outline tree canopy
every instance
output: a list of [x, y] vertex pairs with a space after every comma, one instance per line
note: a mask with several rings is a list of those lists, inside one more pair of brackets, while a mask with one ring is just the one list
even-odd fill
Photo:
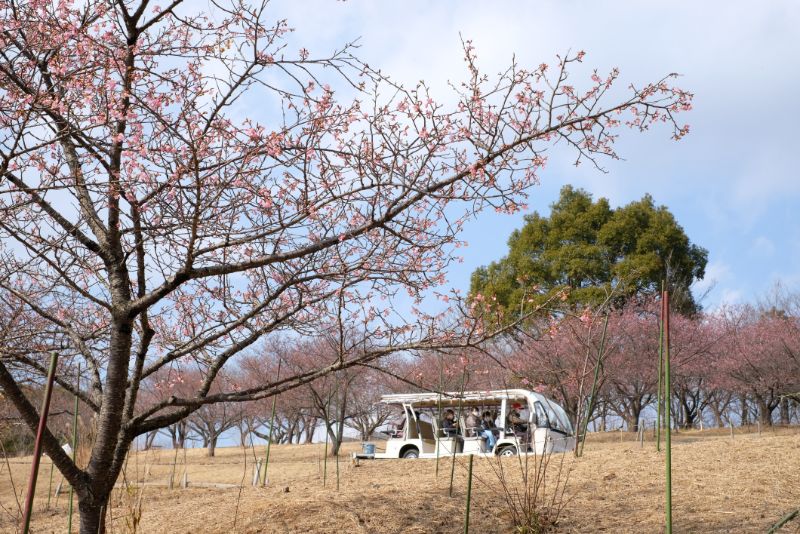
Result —
[[694, 313], [699, 307], [690, 290], [691, 283], [704, 277], [708, 256], [707, 250], [692, 243], [671, 212], [664, 206], [657, 206], [650, 195], [614, 210], [606, 198], [600, 198], [596, 202], [588, 192], [568, 185], [561, 190], [559, 199], [551, 205], [551, 215], [543, 216], [536, 212], [526, 216], [524, 227], [513, 232], [508, 241], [509, 253], [501, 259], [479, 268], [472, 274], [470, 295], [493, 299], [502, 312], [513, 316], [538, 304], [554, 291], [568, 288], [567, 305], [575, 307], [599, 304], [613, 292], [623, 301], [632, 297], [649, 295], [658, 291], [662, 280], [666, 280], [676, 299], [677, 309], [684, 313]]

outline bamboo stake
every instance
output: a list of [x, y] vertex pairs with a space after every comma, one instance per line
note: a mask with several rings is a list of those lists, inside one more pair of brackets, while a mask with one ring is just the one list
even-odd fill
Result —
[[780, 520], [771, 527], [767, 532], [767, 534], [774, 534], [790, 521], [799, 515], [800, 515], [800, 508], [787, 514]]
[[30, 526], [31, 515], [41, 457], [41, 446], [44, 433], [46, 426], [58, 356], [54, 351], [51, 355], [51, 359], [47, 377], [45, 393], [40, 414], [40, 418], [35, 441], [34, 451], [23, 517], [23, 526], [22, 530], [23, 534], [28, 534]]
[[464, 534], [468, 534], [469, 530], [470, 507], [471, 501], [472, 479], [473, 467], [473, 463], [474, 455], [469, 455], [468, 474], [467, 487], [466, 508], [465, 515]]
[[[73, 429], [72, 444], [72, 459], [75, 463], [77, 451], [78, 437], [77, 427], [78, 429], [79, 401], [77, 393], [74, 399]], [[71, 532], [73, 509], [74, 488], [70, 484], [68, 507], [68, 534], [72, 533]], [[77, 390], [80, 390], [80, 364], [77, 365]]]
[[666, 534], [672, 534], [672, 491], [671, 468], [671, 388], [670, 365], [670, 343], [669, 339], [670, 327], [669, 295], [668, 291], [664, 291], [664, 323], [663, 327], [664, 331], [664, 379], [665, 415], [664, 419], [665, 423], [666, 480]]
[[452, 451], [452, 455], [449, 491], [449, 496], [452, 497], [454, 475], [456, 451], [459, 431], [463, 429], [460, 428], [463, 403], [463, 396], [465, 384], [467, 369], [466, 365], [464, 365], [460, 389], [457, 422], [456, 428], [457, 430], [451, 446]]
[[663, 362], [664, 315], [664, 283], [662, 280], [662, 289], [661, 312], [659, 323], [659, 342], [658, 355], [659, 359], [658, 370], [657, 408], [657, 419], [655, 425], [657, 427], [656, 438], [657, 452], [660, 452], [661, 448], [662, 409], [663, 403], [662, 396]]
[[[264, 471], [262, 486], [266, 486], [267, 482], [267, 472], [269, 463], [270, 451], [276, 408], [277, 395], [273, 395], [272, 402], [270, 424], [268, 437], [268, 441], [265, 454]], [[280, 377], [282, 360], [279, 357], [277, 375], [277, 381]]]
[[438, 433], [442, 433], [442, 436], [436, 436], [436, 450], [435, 471], [435, 475], [438, 479], [439, 470], [440, 446], [440, 441], [444, 436], [440, 428], [438, 428], [442, 420], [442, 399], [443, 379], [443, 362], [441, 354], [439, 354], [439, 363], [440, 367], [439, 380], [439, 390], [437, 408], [437, 427]]

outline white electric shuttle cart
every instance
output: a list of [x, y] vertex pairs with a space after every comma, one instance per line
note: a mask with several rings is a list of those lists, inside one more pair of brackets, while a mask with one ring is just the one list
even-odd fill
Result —
[[[459, 393], [421, 393], [384, 395], [380, 402], [397, 407], [403, 420], [390, 427], [385, 433], [389, 436], [384, 451], [376, 452], [370, 447], [372, 454], [364, 455], [378, 459], [397, 458], [430, 458], [451, 455], [490, 455], [511, 456], [521, 453], [539, 454], [570, 451], [576, 446], [572, 426], [562, 407], [539, 393], [521, 389], [478, 391]], [[483, 429], [466, 428], [467, 416], [474, 407], [482, 414], [488, 410], [492, 415], [496, 445], [489, 451], [486, 438], [480, 435]], [[455, 429], [442, 429], [442, 419], [447, 410], [452, 410], [456, 415]], [[513, 408], [517, 410], [520, 416], [516, 424], [509, 423], [507, 416]]]

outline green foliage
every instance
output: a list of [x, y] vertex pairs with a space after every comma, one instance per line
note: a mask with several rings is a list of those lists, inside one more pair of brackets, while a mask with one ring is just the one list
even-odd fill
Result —
[[594, 201], [586, 191], [566, 185], [561, 191], [558, 201], [551, 205], [551, 214], [547, 218], [535, 212], [526, 216], [524, 226], [510, 235], [508, 256], [479, 269], [472, 274], [470, 294], [473, 298], [479, 293], [488, 298], [494, 298], [504, 315], [512, 317], [537, 305], [557, 291], [568, 288], [569, 294], [565, 305], [575, 308], [601, 303], [614, 290], [621, 300], [658, 293], [662, 278], [667, 280], [678, 310], [689, 315], [699, 309], [689, 289], [693, 281], [703, 278], [708, 257], [708, 251], [692, 243], [667, 207], [656, 207], [651, 196], [646, 195], [640, 200], [614, 210], [604, 197]]

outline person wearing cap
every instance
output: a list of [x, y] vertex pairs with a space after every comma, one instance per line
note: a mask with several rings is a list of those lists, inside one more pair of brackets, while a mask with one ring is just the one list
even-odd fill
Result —
[[527, 431], [527, 426], [526, 421], [523, 420], [520, 415], [520, 410], [522, 409], [522, 405], [518, 402], [512, 403], [512, 408], [506, 418], [507, 427], [512, 429], [516, 433], [521, 433]]

